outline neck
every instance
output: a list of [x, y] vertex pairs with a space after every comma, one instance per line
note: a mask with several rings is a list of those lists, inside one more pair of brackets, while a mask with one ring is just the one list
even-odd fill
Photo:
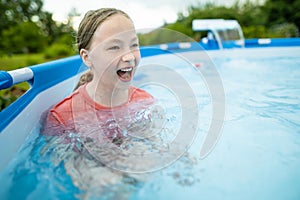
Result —
[[106, 86], [102, 84], [98, 85], [94, 83], [93, 82], [88, 83], [86, 87], [87, 92], [92, 99], [99, 104], [108, 107], [113, 107], [121, 105], [128, 102], [129, 94], [129, 89], [123, 89], [111, 88]]

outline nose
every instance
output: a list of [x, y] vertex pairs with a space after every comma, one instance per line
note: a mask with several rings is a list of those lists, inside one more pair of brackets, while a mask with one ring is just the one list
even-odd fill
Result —
[[129, 52], [125, 54], [122, 56], [122, 61], [127, 62], [131, 62], [135, 60], [135, 57], [133, 53], [131, 52]]

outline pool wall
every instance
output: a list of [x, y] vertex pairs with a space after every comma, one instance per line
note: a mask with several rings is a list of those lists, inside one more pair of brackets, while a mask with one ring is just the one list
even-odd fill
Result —
[[[216, 41], [212, 40], [207, 40], [207, 42], [189, 42], [171, 43], [163, 44], [148, 46], [148, 47], [165, 50], [182, 52], [186, 51], [211, 50], [220, 50]], [[271, 38], [273, 39], [267, 38], [255, 38], [253, 39], [245, 39], [245, 48], [252, 48], [273, 47], [283, 47], [300, 46], [300, 38]], [[226, 49], [241, 48], [236, 46], [234, 41], [226, 41], [223, 45], [223, 49], [228, 50]]]

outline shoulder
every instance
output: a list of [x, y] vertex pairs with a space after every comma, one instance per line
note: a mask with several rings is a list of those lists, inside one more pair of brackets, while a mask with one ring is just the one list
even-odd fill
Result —
[[59, 102], [50, 109], [49, 114], [53, 116], [57, 120], [61, 123], [64, 123], [72, 118], [73, 102], [74, 98], [75, 98], [78, 96], [80, 96], [80, 89], [77, 89], [77, 90]]

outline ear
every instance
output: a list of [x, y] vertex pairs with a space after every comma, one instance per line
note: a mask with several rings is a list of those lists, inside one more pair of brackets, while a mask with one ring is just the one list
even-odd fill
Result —
[[88, 53], [89, 52], [85, 49], [81, 49], [80, 52], [79, 52], [82, 59], [85, 65], [88, 65], [86, 66], [91, 67], [92, 65], [92, 61], [91, 63]]

